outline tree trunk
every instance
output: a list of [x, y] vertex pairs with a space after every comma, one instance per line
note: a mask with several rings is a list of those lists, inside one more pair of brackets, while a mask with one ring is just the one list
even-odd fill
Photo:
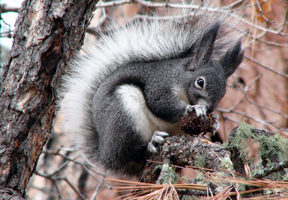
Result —
[[47, 0], [43, 1], [37, 0], [26, 0], [19, 11], [19, 16], [15, 26], [14, 42], [8, 64], [3, 69], [1, 88], [0, 110], [0, 193], [1, 199], [21, 199], [25, 194], [25, 189], [34, 170], [39, 156], [44, 145], [51, 132], [53, 118], [55, 111], [56, 93], [60, 77], [66, 64], [70, 59], [75, 51], [80, 48], [83, 42], [85, 30], [90, 22], [97, 0], [81, 0], [65, 1]]

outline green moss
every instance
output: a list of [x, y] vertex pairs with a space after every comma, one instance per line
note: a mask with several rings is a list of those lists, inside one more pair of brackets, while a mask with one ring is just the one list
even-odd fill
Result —
[[250, 160], [247, 160], [247, 147], [246, 149], [247, 143], [247, 139], [250, 139], [254, 137], [255, 136], [252, 131], [252, 127], [248, 124], [245, 122], [241, 122], [238, 127], [236, 135], [234, 136], [230, 142], [229, 147], [237, 148], [239, 151], [241, 159], [245, 162], [247, 162]]
[[278, 155], [280, 160], [283, 160], [288, 158], [288, 139], [285, 138], [278, 134], [268, 136], [264, 134], [257, 134], [253, 133], [252, 128], [250, 125], [244, 122], [241, 122], [238, 127], [237, 132], [235, 136], [232, 140], [229, 146], [231, 147], [235, 147], [240, 150], [240, 155], [243, 160], [247, 159], [247, 150], [246, 148], [247, 144], [247, 139], [252, 139], [256, 142], [259, 142], [260, 144], [259, 152], [259, 156], [267, 158], [271, 157], [272, 154], [276, 154]]
[[206, 161], [205, 157], [200, 155], [199, 153], [197, 156], [197, 160], [194, 161], [195, 166], [200, 167], [205, 167]]
[[285, 175], [283, 177], [283, 181], [288, 181], [288, 169], [283, 170], [285, 171]]
[[[236, 135], [232, 139], [228, 147], [237, 148], [240, 154], [241, 159], [246, 162], [251, 166], [251, 170], [252, 175], [259, 173], [265, 168], [273, 166], [273, 163], [281, 161], [288, 159], [288, 139], [278, 134], [273, 135], [259, 134], [253, 132], [253, 128], [248, 124], [244, 122], [241, 122], [238, 127]], [[250, 138], [255, 142], [259, 142], [260, 146], [258, 150], [258, 154], [259, 158], [261, 158], [260, 162], [256, 163], [254, 162], [253, 158], [250, 158], [246, 155], [248, 154], [247, 149], [247, 142]], [[269, 178], [273, 180], [279, 180], [283, 179], [283, 174], [277, 173], [273, 173], [273, 174], [265, 178]]]
[[258, 135], [254, 139], [261, 143], [259, 151], [261, 157], [269, 158], [271, 155], [276, 154], [278, 157], [280, 161], [286, 159], [287, 159], [288, 149], [288, 140], [280, 135], [278, 134], [268, 137], [264, 135]]
[[222, 161], [220, 165], [220, 168], [230, 170], [234, 170], [232, 161], [231, 160], [229, 156], [226, 156]]
[[177, 173], [174, 170], [169, 164], [163, 164], [161, 170], [160, 178], [159, 182], [162, 184], [164, 184], [175, 183], [178, 179]]

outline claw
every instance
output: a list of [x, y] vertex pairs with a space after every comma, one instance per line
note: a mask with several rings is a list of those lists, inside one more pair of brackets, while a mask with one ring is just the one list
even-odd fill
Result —
[[217, 114], [213, 113], [210, 114], [210, 115], [213, 119], [214, 120], [218, 120], [218, 118], [219, 118]]
[[186, 113], [190, 113], [195, 112], [197, 117], [204, 115], [208, 114], [207, 113], [207, 109], [206, 106], [202, 105], [192, 105], [194, 106], [188, 105], [186, 109]]
[[220, 123], [216, 120], [215, 122], [214, 120], [213, 127], [212, 133], [214, 134], [220, 127]]
[[153, 145], [151, 141], [150, 141], [147, 146], [148, 151], [155, 154], [156, 152], [157, 154], [157, 147], [156, 149], [155, 145]]
[[159, 146], [156, 144], [163, 144], [166, 137], [170, 136], [169, 135], [168, 133], [159, 131], [155, 131], [150, 142], [148, 144], [147, 148], [149, 152], [153, 153], [157, 153], [158, 149], [156, 146]]
[[212, 117], [213, 121], [212, 130], [210, 131], [214, 134], [220, 127], [220, 123], [218, 121], [218, 115], [214, 113], [211, 113], [210, 116]]
[[190, 113], [194, 112], [194, 107], [190, 105], [189, 104], [186, 108], [186, 113]]

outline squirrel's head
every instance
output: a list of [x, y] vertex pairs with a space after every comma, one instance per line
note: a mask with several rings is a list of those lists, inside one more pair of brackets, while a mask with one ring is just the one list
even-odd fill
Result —
[[241, 42], [240, 40], [230, 47], [224, 55], [217, 60], [211, 56], [213, 52], [215, 40], [220, 26], [217, 22], [210, 27], [201, 35], [199, 40], [191, 46], [189, 50], [185, 52], [185, 56], [187, 61], [186, 65], [185, 82], [185, 86], [188, 96], [189, 101], [193, 105], [198, 104], [205, 105], [210, 113], [211, 113], [224, 95], [226, 90], [225, 88], [227, 79], [236, 69], [242, 61], [243, 57], [243, 51], [241, 48]]

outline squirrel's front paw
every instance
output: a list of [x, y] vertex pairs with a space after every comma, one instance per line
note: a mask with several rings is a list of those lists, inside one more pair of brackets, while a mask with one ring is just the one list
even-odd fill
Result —
[[210, 116], [212, 119], [211, 121], [213, 122], [212, 126], [210, 131], [214, 134], [219, 128], [220, 127], [220, 123], [218, 121], [218, 115], [214, 113], [211, 113]]
[[188, 105], [186, 108], [186, 113], [184, 114], [188, 114], [194, 112], [195, 112], [197, 117], [202, 116], [207, 114], [207, 110], [206, 106], [202, 105]]
[[163, 144], [164, 141], [166, 137], [170, 136], [169, 135], [168, 133], [159, 131], [155, 131], [153, 134], [151, 141], [149, 142], [147, 148], [149, 152], [153, 153], [157, 153], [158, 149], [157, 151], [158, 147], [157, 149], [158, 144]]

